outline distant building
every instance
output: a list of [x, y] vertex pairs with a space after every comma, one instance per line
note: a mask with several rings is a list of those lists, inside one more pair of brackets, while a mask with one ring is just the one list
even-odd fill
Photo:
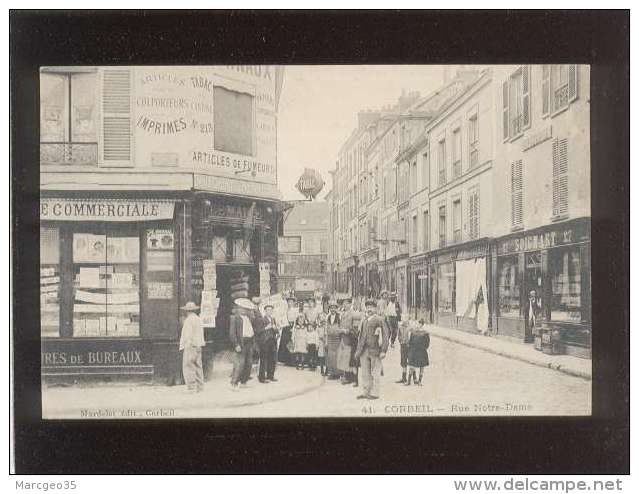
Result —
[[278, 261], [278, 290], [324, 290], [326, 286], [326, 280], [329, 236], [329, 202], [322, 201], [301, 203], [285, 214], [284, 221], [283, 235], [279, 240], [280, 255]]

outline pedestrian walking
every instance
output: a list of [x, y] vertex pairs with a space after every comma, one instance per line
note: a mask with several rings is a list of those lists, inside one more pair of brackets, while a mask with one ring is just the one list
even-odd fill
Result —
[[258, 380], [260, 383], [277, 382], [274, 376], [276, 365], [278, 331], [277, 324], [273, 315], [273, 305], [266, 305], [264, 308], [265, 313], [262, 317], [262, 323], [259, 330], [255, 328], [259, 351], [259, 367]]
[[401, 307], [397, 300], [396, 295], [394, 292], [390, 294], [390, 299], [386, 305], [384, 312], [386, 319], [388, 325], [391, 332], [391, 337], [390, 341], [391, 345], [391, 348], [394, 348], [394, 344], [397, 336], [398, 328], [398, 322], [401, 316]]
[[183, 353], [183, 376], [189, 392], [199, 392], [203, 391], [202, 347], [205, 345], [203, 328], [201, 319], [196, 312], [199, 308], [195, 303], [190, 301], [184, 306], [180, 308], [187, 313], [181, 332], [179, 348]]
[[249, 300], [240, 298], [235, 301], [236, 306], [234, 312], [231, 316], [229, 329], [230, 339], [235, 351], [231, 381], [231, 389], [236, 390], [238, 386], [245, 387], [250, 377], [250, 372], [252, 364], [252, 356], [254, 345], [254, 331], [252, 322], [250, 316], [254, 314], [255, 305]]
[[360, 360], [361, 372], [360, 374], [363, 393], [356, 397], [359, 399], [379, 399], [380, 387], [379, 387], [382, 370], [382, 360], [385, 358], [389, 343], [390, 333], [389, 329], [384, 319], [380, 315], [376, 314], [377, 305], [375, 301], [370, 300], [366, 302], [366, 317], [362, 320], [357, 349], [355, 357]]
[[292, 338], [292, 330], [296, 319], [300, 312], [299, 307], [295, 298], [290, 295], [287, 299], [288, 309], [287, 307], [286, 318], [287, 323], [281, 330], [281, 334], [278, 352], [278, 361], [286, 365], [293, 365], [293, 360], [290, 349]]
[[305, 315], [299, 314], [296, 320], [293, 329], [293, 340], [292, 338], [294, 359], [296, 369], [301, 370], [304, 366], [304, 361], [306, 354], [306, 340], [307, 324]]
[[[409, 340], [408, 357], [409, 370], [408, 379], [405, 385], [411, 385], [411, 379], [415, 385], [422, 386], [422, 381], [424, 369], [429, 363], [428, 349], [430, 344], [430, 336], [427, 331], [425, 322], [420, 319], [419, 324], [414, 327], [410, 334]], [[419, 368], [419, 379], [416, 372]]]
[[326, 340], [326, 373], [329, 380], [335, 380], [339, 379], [339, 371], [337, 367], [337, 359], [338, 349], [341, 341], [340, 326], [341, 314], [337, 312], [338, 304], [334, 301], [329, 304], [329, 314], [327, 318], [326, 333], [327, 333]]
[[399, 323], [398, 332], [398, 341], [400, 345], [400, 364], [402, 371], [401, 379], [395, 382], [398, 383], [405, 384], [407, 381], [408, 359], [409, 341], [411, 331], [417, 323], [416, 321], [405, 318]]
[[388, 301], [388, 297], [389, 293], [387, 290], [382, 290], [380, 293], [379, 299], [377, 301], [377, 312], [380, 316], [385, 317], [385, 312]]

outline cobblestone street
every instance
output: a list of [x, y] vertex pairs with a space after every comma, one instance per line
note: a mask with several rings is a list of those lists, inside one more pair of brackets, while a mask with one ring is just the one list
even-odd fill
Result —
[[[431, 364], [425, 371], [423, 386], [406, 386], [395, 383], [401, 375], [398, 346], [390, 350], [384, 364], [380, 400], [356, 400], [360, 389], [334, 381], [323, 380], [318, 372], [302, 371], [280, 366], [277, 373], [278, 382], [264, 385], [252, 379], [248, 387], [235, 393], [228, 389], [227, 368], [218, 369], [212, 381], [206, 383], [205, 392], [197, 395], [187, 395], [183, 386], [167, 387], [163, 386], [131, 385], [55, 388], [43, 391], [44, 417], [82, 418], [82, 410], [98, 413], [93, 418], [249, 417], [338, 416], [392, 416], [561, 415], [589, 415], [591, 410], [591, 385], [590, 381], [433, 337], [430, 350]], [[114, 416], [104, 415], [104, 410], [113, 410]], [[135, 416], [127, 415], [125, 410], [136, 410]]]

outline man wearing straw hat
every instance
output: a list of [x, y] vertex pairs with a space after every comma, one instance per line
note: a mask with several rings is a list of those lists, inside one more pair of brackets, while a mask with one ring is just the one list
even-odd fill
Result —
[[194, 302], [190, 301], [184, 306], [180, 308], [187, 313], [181, 332], [179, 349], [183, 351], [183, 372], [184, 378], [188, 391], [192, 392], [195, 391], [199, 392], [203, 391], [202, 347], [205, 345], [203, 327], [200, 317], [195, 313], [199, 308]]

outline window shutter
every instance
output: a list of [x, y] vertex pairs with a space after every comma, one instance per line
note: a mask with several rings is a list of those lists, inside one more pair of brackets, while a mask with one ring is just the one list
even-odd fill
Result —
[[577, 98], [578, 88], [578, 66], [573, 64], [568, 66], [568, 86], [569, 84], [568, 93], [568, 97], [569, 101], [573, 101]]
[[508, 80], [504, 81], [502, 86], [503, 106], [503, 138], [504, 140], [508, 139], [509, 135], [509, 93]]
[[555, 139], [553, 142], [553, 216], [565, 215], [568, 211], [568, 187], [567, 139]]
[[550, 113], [550, 67], [547, 65], [543, 65], [542, 68], [542, 115], [545, 116]]
[[132, 162], [131, 95], [131, 73], [129, 69], [104, 69], [102, 73], [102, 131], [101, 154], [101, 164], [105, 166], [131, 166]]
[[521, 226], [522, 222], [523, 194], [522, 160], [518, 160], [511, 163], [511, 223], [513, 227]]
[[530, 92], [529, 88], [530, 84], [529, 78], [530, 74], [530, 66], [522, 66], [522, 126], [524, 129], [530, 125]]

